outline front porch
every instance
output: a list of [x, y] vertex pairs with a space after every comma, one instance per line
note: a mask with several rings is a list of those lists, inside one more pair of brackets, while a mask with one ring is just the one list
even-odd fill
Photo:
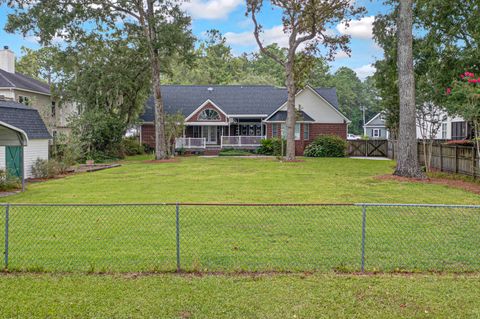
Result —
[[266, 138], [264, 124], [259, 121], [258, 122], [236, 123], [224, 126], [218, 125], [194, 125], [186, 126], [184, 132], [183, 137], [176, 138], [175, 143], [175, 148], [191, 151], [197, 151], [209, 149], [223, 149], [227, 148], [250, 149], [255, 149], [261, 145], [261, 140]]

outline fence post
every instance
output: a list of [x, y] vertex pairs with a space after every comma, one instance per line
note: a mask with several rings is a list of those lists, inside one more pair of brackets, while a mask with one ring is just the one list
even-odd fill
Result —
[[439, 147], [440, 153], [440, 171], [443, 172], [443, 147], [441, 143], [440, 144], [440, 149]]
[[455, 173], [458, 173], [459, 170], [458, 165], [458, 145], [455, 145]]
[[362, 205], [362, 231], [361, 250], [361, 272], [363, 273], [365, 269], [365, 246], [366, 228], [366, 204]]
[[9, 210], [10, 206], [11, 205], [7, 204], [5, 210], [5, 250], [4, 263], [5, 269], [8, 269], [9, 249]]
[[475, 180], [477, 176], [476, 175], [476, 152], [475, 145], [472, 149], [472, 158], [471, 156], [472, 162], [472, 175], [474, 180]]
[[180, 257], [180, 233], [179, 206], [180, 206], [179, 203], [176, 203], [176, 258], [177, 268], [177, 272], [180, 272], [181, 270]]

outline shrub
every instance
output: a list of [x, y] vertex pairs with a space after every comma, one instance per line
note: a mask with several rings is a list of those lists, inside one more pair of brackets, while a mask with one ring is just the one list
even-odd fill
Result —
[[281, 156], [282, 154], [282, 141], [283, 143], [283, 151], [285, 154], [286, 144], [286, 140], [277, 138], [272, 138], [270, 139], [263, 139], [261, 142], [261, 146], [258, 148], [257, 153], [259, 154], [266, 155]]
[[125, 155], [130, 156], [136, 155], [140, 155], [145, 153], [145, 149], [143, 145], [139, 142], [137, 138], [133, 137], [123, 138], [122, 144]]
[[12, 177], [7, 174], [5, 170], [0, 170], [0, 191], [7, 191], [17, 189], [21, 187], [21, 180], [15, 177]]
[[61, 170], [66, 170], [57, 161], [53, 160], [47, 160], [38, 158], [32, 167], [32, 175], [36, 178], [52, 178], [59, 174]]
[[306, 147], [304, 152], [304, 156], [311, 157], [345, 157], [346, 152], [347, 148], [347, 144], [345, 140], [335, 135], [320, 135], [310, 144]]

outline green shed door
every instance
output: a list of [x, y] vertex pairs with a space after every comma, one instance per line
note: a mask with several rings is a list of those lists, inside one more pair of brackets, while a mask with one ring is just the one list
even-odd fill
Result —
[[7, 146], [5, 147], [6, 169], [7, 173], [11, 176], [19, 178], [22, 178], [22, 151], [21, 146]]

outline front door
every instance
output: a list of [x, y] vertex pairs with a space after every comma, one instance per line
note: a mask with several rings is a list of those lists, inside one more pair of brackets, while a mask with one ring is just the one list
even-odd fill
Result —
[[217, 144], [217, 126], [203, 126], [202, 129], [202, 137], [206, 138], [206, 144]]
[[22, 162], [22, 151], [21, 146], [6, 146], [5, 149], [6, 166], [6, 170], [8, 175], [13, 177], [20, 178], [22, 177], [22, 171], [23, 167]]

